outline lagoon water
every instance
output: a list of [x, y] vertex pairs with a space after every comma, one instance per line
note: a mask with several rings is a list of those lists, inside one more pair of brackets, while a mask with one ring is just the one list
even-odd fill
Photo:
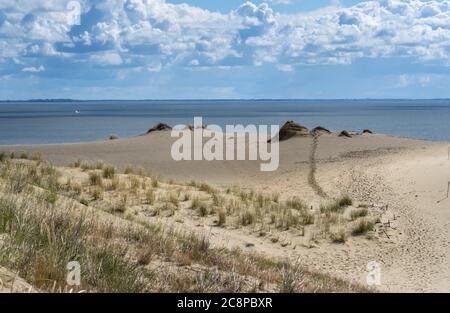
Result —
[[164, 122], [172, 125], [193, 124], [193, 116], [202, 116], [204, 124], [216, 124], [223, 127], [227, 124], [282, 124], [288, 120], [294, 120], [301, 124], [311, 128], [319, 125], [337, 131], [370, 129], [374, 132], [413, 138], [433, 140], [450, 140], [450, 100], [179, 100], [175, 101], [109, 101], [57, 102], [0, 102], [0, 145], [25, 144], [62, 143], [102, 140], [113, 134], [122, 137], [136, 136], [145, 133], [150, 127], [159, 122]]

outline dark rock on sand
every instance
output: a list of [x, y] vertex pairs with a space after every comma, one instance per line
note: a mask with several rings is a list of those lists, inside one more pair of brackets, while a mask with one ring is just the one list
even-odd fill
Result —
[[368, 129], [364, 129], [362, 133], [365, 134], [363, 133], [373, 134], [373, 132], [372, 131]]
[[[287, 121], [282, 127], [279, 132], [279, 141], [287, 140], [288, 139], [295, 136], [307, 136], [309, 135], [309, 131], [306, 127], [294, 122], [295, 121]], [[272, 138], [268, 141], [271, 142]]]
[[314, 135], [330, 134], [331, 132], [327, 129], [321, 126], [317, 126], [319, 127], [315, 127], [312, 131], [311, 129], [311, 134]]
[[153, 127], [150, 129], [149, 129], [147, 133], [155, 132], [156, 131], [161, 131], [170, 130], [173, 128], [168, 125], [164, 123], [159, 123]]
[[352, 136], [348, 131], [344, 130], [339, 134], [339, 137], [346, 137], [351, 138]]
[[118, 135], [112, 134], [107, 138], [110, 140], [116, 140], [120, 138], [117, 136]]

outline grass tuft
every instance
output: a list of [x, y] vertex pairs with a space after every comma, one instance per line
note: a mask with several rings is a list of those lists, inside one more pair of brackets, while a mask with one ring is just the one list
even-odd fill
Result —
[[348, 235], [345, 229], [341, 227], [336, 230], [337, 231], [332, 231], [330, 235], [332, 242], [336, 243], [340, 243], [342, 244], [346, 242], [348, 238]]
[[344, 207], [340, 206], [338, 201], [334, 201], [320, 206], [320, 212], [323, 213], [341, 213], [344, 211]]
[[338, 201], [339, 206], [344, 207], [351, 206], [353, 203], [352, 199], [347, 195], [345, 195], [341, 197]]
[[153, 205], [155, 201], [155, 192], [151, 189], [146, 191], [145, 198], [146, 204], [151, 205]]
[[218, 217], [217, 226], [223, 227], [226, 223], [226, 212], [223, 210], [219, 210], [218, 213]]
[[352, 234], [355, 235], [361, 235], [366, 233], [370, 231], [373, 231], [375, 224], [371, 221], [367, 219], [360, 219], [353, 228], [352, 230]]
[[368, 215], [368, 209], [366, 208], [357, 208], [359, 209], [352, 210], [350, 213], [350, 217], [352, 221], [357, 219], [361, 217], [364, 217]]
[[253, 224], [255, 220], [255, 214], [249, 210], [245, 208], [244, 212], [241, 213], [239, 217], [239, 224], [243, 226], [245, 226]]
[[112, 166], [107, 166], [103, 168], [103, 170], [102, 174], [103, 178], [108, 179], [113, 179], [115, 175], [115, 168]]
[[92, 186], [102, 186], [103, 184], [102, 178], [98, 173], [94, 172], [90, 172], [89, 175], [89, 184]]

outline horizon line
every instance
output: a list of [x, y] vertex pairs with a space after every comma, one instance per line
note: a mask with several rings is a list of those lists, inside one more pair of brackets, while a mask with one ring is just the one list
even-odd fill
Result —
[[386, 97], [388, 98], [203, 98], [197, 99], [193, 98], [179, 99], [176, 98], [172, 99], [166, 98], [168, 99], [82, 99], [60, 98], [47, 98], [25, 99], [0, 99], [0, 103], [3, 102], [83, 102], [106, 101], [112, 102], [115, 101], [184, 101], [334, 101], [338, 100], [343, 101], [351, 101], [372, 100], [376, 101], [391, 100], [403, 101], [412, 100], [450, 100], [450, 98], [392, 98]]

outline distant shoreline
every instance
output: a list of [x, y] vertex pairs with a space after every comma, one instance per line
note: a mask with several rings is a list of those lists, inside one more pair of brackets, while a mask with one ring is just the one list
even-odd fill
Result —
[[184, 101], [188, 102], [197, 101], [219, 101], [223, 102], [232, 101], [449, 101], [450, 98], [238, 98], [222, 99], [220, 98], [216, 99], [212, 98], [202, 99], [181, 99], [183, 98], [178, 99], [174, 98], [175, 99], [32, 99], [10, 100], [12, 99], [4, 100], [0, 100], [0, 103], [58, 103], [89, 102], [121, 102], [125, 101], [132, 102], [155, 102]]

